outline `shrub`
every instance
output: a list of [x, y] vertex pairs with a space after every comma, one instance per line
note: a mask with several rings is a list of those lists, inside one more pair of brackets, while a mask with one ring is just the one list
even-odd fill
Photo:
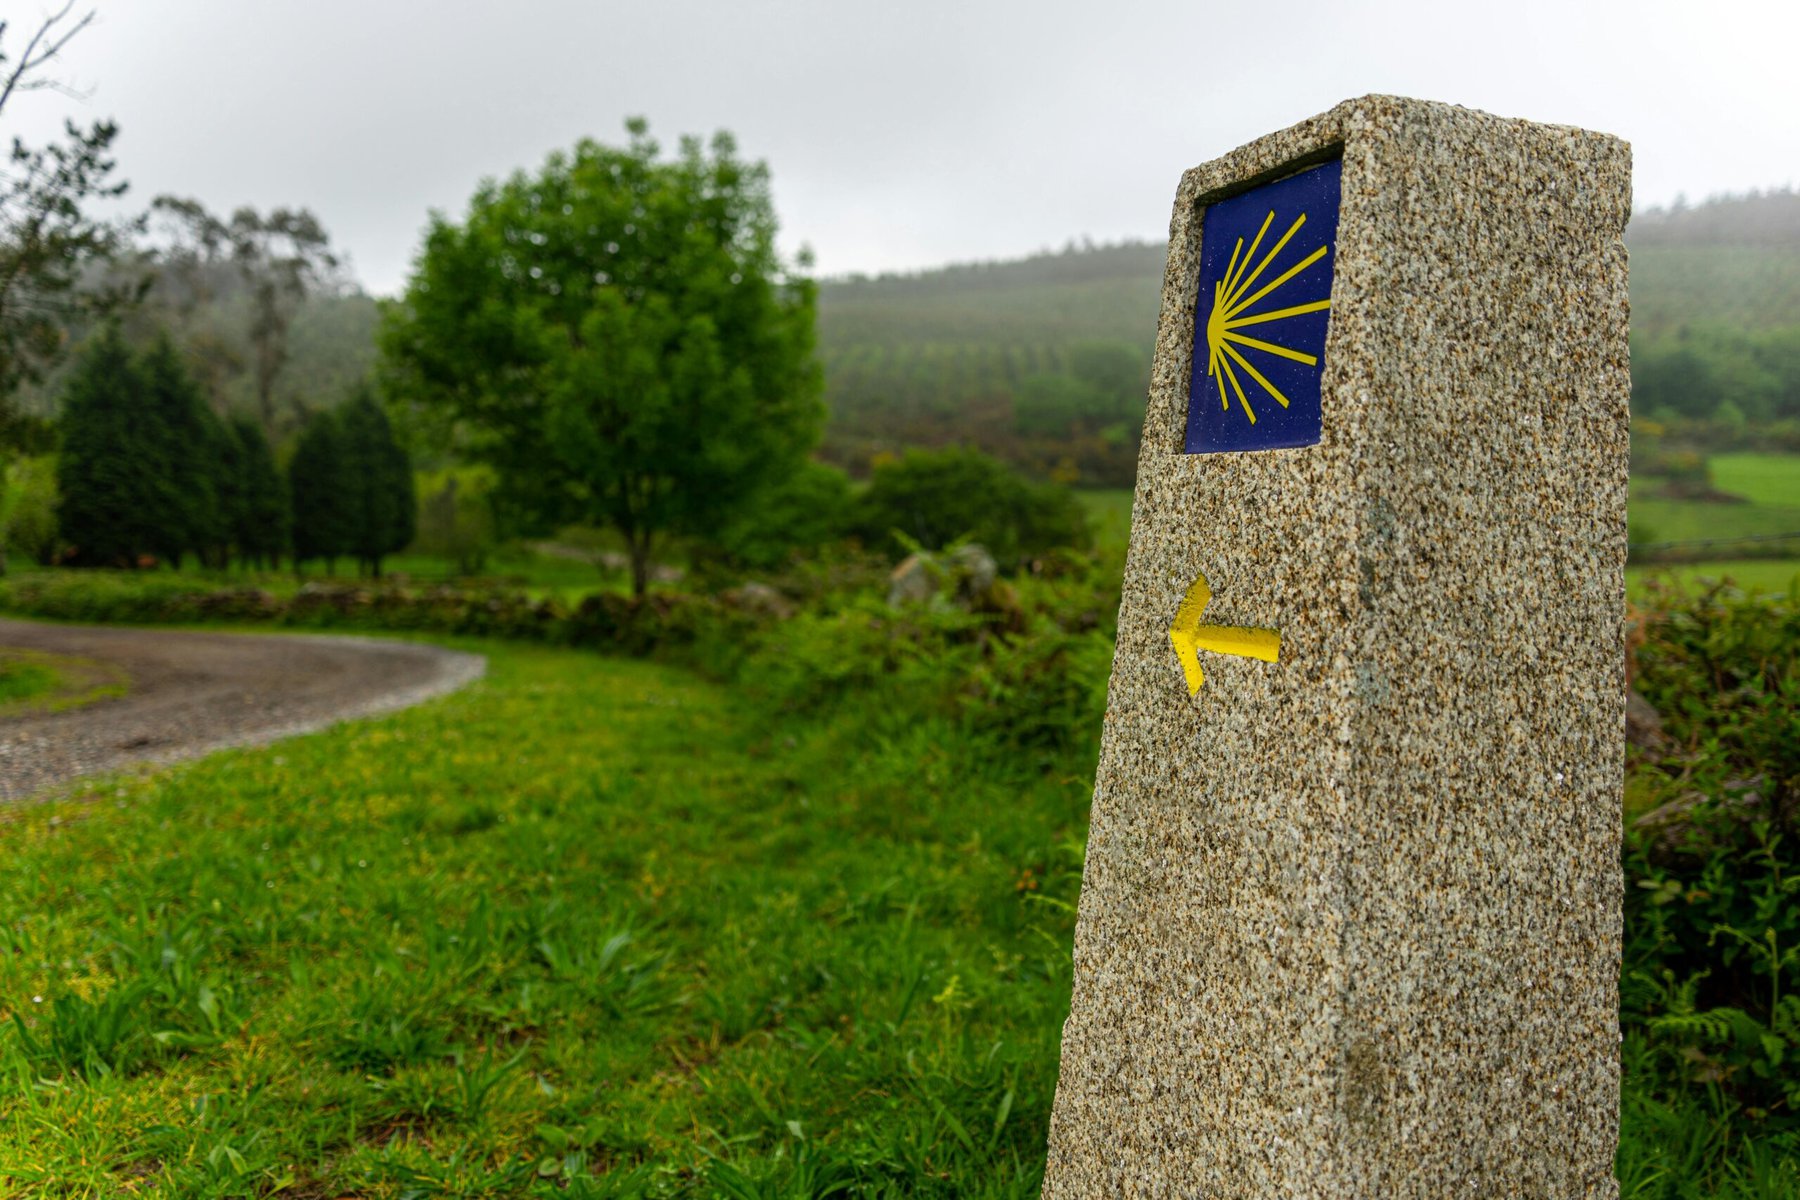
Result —
[[1662, 802], [1633, 821], [1626, 841], [1626, 945], [1621, 991], [1623, 1025], [1657, 1091], [1713, 1099], [1756, 1119], [1800, 1128], [1800, 994], [1792, 987], [1800, 965], [1800, 661], [1800, 614], [1789, 600], [1750, 598], [1716, 587], [1647, 622], [1644, 643], [1637, 652], [1637, 688], [1661, 713], [1673, 746], [1664, 762], [1640, 765], [1632, 789]]
[[715, 545], [729, 562], [749, 567], [770, 569], [789, 560], [796, 550], [811, 550], [843, 538], [848, 532], [852, 501], [849, 481], [841, 470], [810, 461], [757, 495], [718, 531]]
[[953, 448], [939, 451], [908, 451], [902, 458], [876, 466], [869, 487], [857, 504], [853, 527], [871, 545], [897, 554], [906, 548], [906, 538], [927, 549], [938, 549], [963, 538], [986, 545], [1003, 567], [1015, 567], [1023, 560], [1062, 547], [1085, 548], [1092, 541], [1083, 510], [1066, 488], [1031, 484], [1001, 463], [972, 449]]
[[56, 511], [57, 501], [55, 459], [47, 456], [19, 459], [5, 468], [4, 492], [0, 496], [0, 520], [4, 521], [5, 553], [16, 554], [44, 566], [54, 559], [58, 543]]
[[1088, 753], [1098, 738], [1112, 653], [1112, 638], [1081, 613], [1044, 604], [1054, 593], [1036, 591], [1020, 632], [1007, 631], [1005, 614], [969, 612], [951, 606], [915, 606], [894, 610], [873, 596], [858, 597], [837, 610], [807, 612], [772, 627], [738, 673], [742, 686], [772, 711], [823, 712], [864, 700], [872, 724], [911, 723], [928, 716], [951, 721], [969, 732], [1012, 749]]

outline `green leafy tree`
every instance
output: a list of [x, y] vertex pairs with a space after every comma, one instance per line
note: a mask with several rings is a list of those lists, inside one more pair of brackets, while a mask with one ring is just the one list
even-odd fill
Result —
[[68, 380], [62, 399], [62, 449], [57, 462], [58, 527], [74, 561], [87, 565], [136, 566], [162, 542], [157, 520], [160, 487], [153, 441], [145, 435], [143, 375], [116, 325], [108, 324], [87, 344]]
[[296, 569], [311, 560], [324, 559], [328, 574], [333, 571], [336, 558], [354, 553], [350, 483], [346, 468], [346, 439], [339, 419], [331, 410], [314, 414], [302, 432], [288, 468], [292, 519], [292, 546]]
[[653, 547], [668, 534], [707, 536], [765, 487], [796, 470], [818, 438], [823, 416], [814, 346], [815, 289], [780, 261], [766, 166], [742, 162], [729, 135], [683, 140], [678, 155], [666, 160], [639, 120], [622, 150], [583, 140], [569, 153], [553, 154], [540, 172], [481, 186], [460, 225], [434, 216], [404, 300], [387, 311], [381, 344], [393, 394], [456, 418], [468, 453], [497, 469], [500, 503], [545, 525], [581, 520], [614, 527], [627, 543], [636, 593], [647, 587]]
[[359, 390], [338, 414], [346, 464], [345, 479], [348, 519], [349, 550], [367, 573], [380, 577], [382, 557], [403, 550], [415, 537], [417, 501], [410, 459], [395, 438], [391, 424], [368, 388]]

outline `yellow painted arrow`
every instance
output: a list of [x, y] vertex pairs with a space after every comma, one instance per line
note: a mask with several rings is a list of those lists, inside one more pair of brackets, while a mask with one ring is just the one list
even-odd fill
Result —
[[1211, 597], [1210, 589], [1204, 575], [1200, 573], [1188, 590], [1168, 633], [1184, 672], [1190, 695], [1195, 696], [1206, 679], [1198, 661], [1198, 651], [1203, 650], [1272, 662], [1277, 661], [1280, 642], [1279, 633], [1269, 629], [1202, 624], [1200, 618]]

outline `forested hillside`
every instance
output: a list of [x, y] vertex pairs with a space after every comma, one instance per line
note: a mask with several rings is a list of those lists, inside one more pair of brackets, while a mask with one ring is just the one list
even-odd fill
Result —
[[[902, 445], [970, 441], [1043, 473], [1091, 484], [1119, 484], [1130, 479], [1156, 321], [1164, 247], [1141, 243], [1068, 249], [1013, 262], [951, 267], [907, 276], [827, 281], [821, 289], [820, 340], [832, 417], [824, 452], [853, 470]], [[1800, 194], [1779, 191], [1639, 213], [1630, 228], [1635, 408], [1645, 415], [1707, 423], [1714, 441], [1756, 431], [1800, 442]], [[1122, 366], [1129, 361], [1137, 374], [1127, 382]]]
[[1132, 476], [1165, 255], [1161, 245], [1139, 244], [1076, 247], [1015, 262], [954, 266], [910, 276], [826, 282], [821, 291], [820, 342], [831, 414], [823, 452], [853, 470], [898, 447], [966, 441], [1066, 481], [1123, 482]]

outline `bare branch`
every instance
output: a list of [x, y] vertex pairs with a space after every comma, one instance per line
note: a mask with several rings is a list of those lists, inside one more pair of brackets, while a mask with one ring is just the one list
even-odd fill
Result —
[[[53, 28], [69, 16], [76, 0], [67, 0], [62, 8], [45, 19], [29, 41], [12, 69], [0, 84], [0, 113], [15, 91], [35, 90], [47, 88], [80, 98], [81, 93], [56, 80], [32, 80], [29, 76], [57, 57], [70, 41], [94, 21], [97, 11], [91, 10], [79, 18], [71, 28], [52, 36]], [[4, 35], [7, 23], [0, 21], [0, 36]], [[0, 63], [6, 60], [0, 53]]]

